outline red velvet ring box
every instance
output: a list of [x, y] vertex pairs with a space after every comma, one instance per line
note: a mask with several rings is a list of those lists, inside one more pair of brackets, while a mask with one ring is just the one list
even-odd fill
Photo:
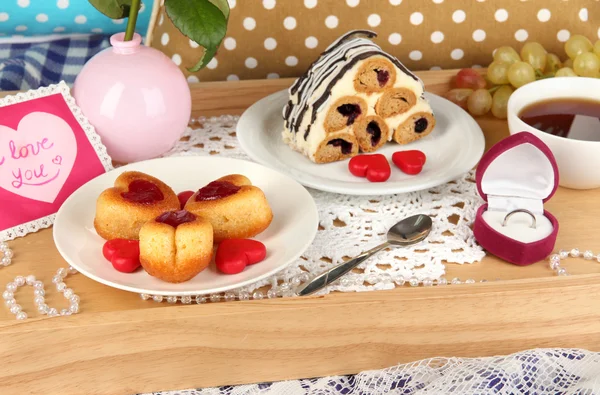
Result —
[[[482, 158], [476, 172], [476, 180], [479, 193], [487, 203], [478, 208], [473, 230], [477, 242], [490, 253], [504, 260], [517, 265], [525, 266], [544, 259], [553, 251], [559, 227], [557, 220], [553, 215], [544, 209], [544, 203], [552, 197], [558, 187], [559, 177], [556, 161], [550, 149], [538, 138], [529, 132], [519, 132], [495, 144]], [[517, 209], [525, 209], [536, 216], [536, 227], [532, 228], [533, 220], [529, 214], [521, 212], [514, 213], [503, 226], [504, 220], [507, 214]]]

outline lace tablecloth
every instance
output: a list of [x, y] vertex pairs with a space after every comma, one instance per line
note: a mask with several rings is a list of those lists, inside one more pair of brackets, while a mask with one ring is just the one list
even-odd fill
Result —
[[154, 393], [153, 395], [314, 395], [377, 395], [381, 394], [432, 395], [452, 394], [463, 395], [483, 395], [487, 394], [506, 395], [526, 394], [531, 395], [589, 395], [600, 394], [600, 354], [576, 349], [536, 349], [502, 357], [474, 358], [434, 358], [374, 371], [368, 371], [352, 376], [341, 376], [215, 388]]
[[[474, 219], [477, 207], [483, 202], [477, 193], [472, 173], [467, 173], [462, 177], [450, 183], [425, 191], [386, 196], [351, 196], [330, 193], [309, 189], [316, 202], [319, 211], [320, 225], [318, 233], [313, 243], [300, 259], [275, 276], [245, 288], [250, 293], [265, 285], [275, 286], [279, 283], [291, 281], [307, 270], [312, 275], [317, 274], [349, 257], [357, 255], [384, 241], [387, 230], [400, 219], [419, 213], [430, 215], [434, 221], [434, 227], [426, 242], [410, 248], [383, 251], [363, 264], [354, 272], [350, 273], [321, 293], [336, 291], [361, 291], [390, 289], [405, 283], [430, 285], [445, 275], [444, 261], [455, 264], [473, 263], [481, 260], [485, 254], [480, 246], [475, 242], [470, 226]], [[235, 132], [238, 117], [230, 116], [196, 119], [179, 143], [166, 156], [191, 155], [219, 155], [241, 159], [250, 160], [239, 146]]]

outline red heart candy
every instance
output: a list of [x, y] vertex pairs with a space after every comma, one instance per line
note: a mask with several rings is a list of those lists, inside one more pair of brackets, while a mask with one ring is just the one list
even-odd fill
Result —
[[415, 175], [421, 172], [424, 165], [426, 161], [426, 155], [422, 152], [418, 150], [410, 150], [406, 151], [402, 151], [396, 152], [392, 155], [392, 160], [397, 167], [402, 171], [407, 174], [411, 175]]
[[358, 177], [366, 177], [371, 182], [383, 182], [389, 179], [391, 173], [391, 169], [389, 163], [383, 154], [363, 154], [351, 158], [348, 165], [349, 171], [354, 175]]
[[131, 273], [141, 266], [139, 259], [140, 252], [139, 245], [139, 241], [135, 240], [117, 239], [107, 241], [104, 245], [102, 251], [105, 258], [110, 261], [114, 268], [118, 271], [126, 273]]
[[179, 193], [177, 196], [179, 200], [182, 210], [189, 199], [194, 193], [194, 191], [186, 191]]
[[264, 244], [258, 241], [249, 239], [228, 239], [221, 242], [218, 247], [216, 254], [215, 261], [217, 269], [223, 273], [228, 274], [236, 274], [242, 272], [247, 265], [251, 265], [259, 262], [265, 259], [266, 255], [266, 248]]

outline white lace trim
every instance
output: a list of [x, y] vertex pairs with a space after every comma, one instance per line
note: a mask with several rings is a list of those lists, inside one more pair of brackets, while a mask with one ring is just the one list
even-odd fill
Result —
[[[411, 248], [386, 250], [361, 265], [356, 271], [345, 276], [339, 281], [320, 293], [327, 293], [333, 291], [361, 291], [391, 289], [408, 281], [436, 280], [445, 275], [444, 261], [458, 264], [473, 263], [481, 260], [486, 254], [475, 241], [470, 227], [474, 220], [477, 208], [483, 203], [476, 190], [473, 173], [468, 173], [455, 181], [424, 191], [387, 196], [352, 196], [336, 194], [309, 189], [319, 209], [320, 229], [313, 243], [301, 258], [273, 277], [240, 289], [251, 293], [265, 285], [277, 286], [283, 282], [287, 282], [305, 272], [315, 275], [347, 258], [357, 255], [384, 241], [387, 229], [400, 219], [418, 213], [429, 214], [434, 220], [434, 228], [426, 243]], [[250, 160], [241, 149], [236, 138], [235, 129], [238, 118], [233, 115], [199, 119], [195, 129], [188, 128], [182, 139], [166, 156], [189, 155], [220, 155], [235, 158]]]
[[[0, 99], [0, 107], [3, 107], [60, 93], [63, 97], [71, 112], [85, 133], [90, 143], [97, 154], [105, 170], [108, 171], [113, 169], [112, 161], [94, 128], [83, 114], [81, 110], [76, 104], [75, 99], [71, 96], [69, 88], [65, 82], [61, 81], [60, 83], [25, 92], [21, 92], [14, 95], [10, 95]], [[55, 218], [55, 213], [8, 229], [0, 231], [0, 241], [6, 241], [15, 239], [51, 226]]]
[[499, 357], [471, 358], [433, 358], [396, 366], [381, 370], [366, 371], [353, 376], [337, 376], [309, 379], [202, 389], [152, 393], [156, 395], [280, 395], [328, 395], [405, 394], [415, 395], [444, 394], [473, 395], [554, 394], [591, 395], [600, 393], [600, 354], [578, 349], [536, 349]]

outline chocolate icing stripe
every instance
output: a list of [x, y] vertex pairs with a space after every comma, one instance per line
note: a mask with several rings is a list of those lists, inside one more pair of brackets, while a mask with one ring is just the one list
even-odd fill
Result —
[[[352, 51], [359, 50], [363, 47], [371, 48], [375, 51], [380, 51], [380, 48], [369, 40], [363, 39], [355, 39], [347, 44], [346, 47], [337, 48], [338, 53], [332, 53], [330, 59], [321, 57], [319, 61], [315, 66], [318, 72], [312, 73], [316, 70], [311, 70], [310, 73], [313, 77], [310, 81], [310, 85], [304, 85], [297, 93], [298, 96], [297, 105], [301, 107], [297, 114], [292, 113], [292, 123], [295, 125], [294, 132], [298, 132], [301, 123], [296, 120], [302, 120], [311, 103], [307, 103], [314, 93], [314, 91], [327, 79], [333, 74], [340, 63], [345, 63], [355, 55], [350, 54]], [[306, 94], [306, 102], [303, 101], [303, 94]], [[340, 71], [335, 75], [339, 76]], [[307, 92], [304, 92], [305, 88], [306, 87]]]
[[[307, 102], [301, 109], [297, 117], [293, 117], [296, 119], [302, 120], [306, 112], [309, 108], [309, 104]], [[319, 86], [323, 80], [329, 77], [329, 73], [324, 73], [322, 77], [318, 82], [317, 80], [316, 86]], [[339, 63], [344, 61], [345, 60], [340, 58], [330, 65], [329, 69], [333, 68]], [[300, 123], [296, 122], [295, 129], [294, 127], [294, 132], [298, 132], [299, 127]], [[299, 98], [301, 97], [300, 96], [302, 92], [299, 92]]]
[[290, 113], [292, 109], [292, 103], [290, 99], [286, 105], [283, 112], [284, 123], [285, 127], [288, 127], [289, 125], [288, 118]]
[[298, 88], [302, 78], [304, 75], [299, 78], [295, 80], [295, 81], [289, 89], [289, 93], [292, 95], [294, 95], [296, 92]]
[[[328, 58], [322, 54], [317, 61], [313, 62], [306, 74], [308, 76], [304, 79], [303, 84], [299, 84], [298, 95], [298, 103], [301, 103], [302, 96], [304, 92], [304, 88], [308, 86], [317, 87], [321, 84], [322, 80], [326, 79], [329, 76], [324, 71], [319, 74], [322, 68], [326, 68], [330, 69], [340, 62], [345, 60], [347, 53], [351, 48], [348, 48], [341, 56], [337, 57], [332, 57], [330, 62], [324, 61]], [[334, 49], [339, 49], [339, 46]], [[313, 77], [312, 79], [309, 77]]]
[[[317, 60], [312, 64], [315, 64], [322, 56], [327, 54], [349, 39], [353, 38], [364, 37], [369, 39], [377, 37], [377, 35], [375, 32], [368, 30], [355, 30], [350, 32], [349, 32], [337, 40], [325, 50]], [[418, 80], [418, 78], [400, 62], [397, 58], [390, 56], [386, 53], [382, 51], [383, 54], [389, 59], [401, 70], [413, 78], [413, 79]], [[382, 49], [378, 46], [379, 50]]]
[[304, 136], [304, 140], [306, 140], [310, 132], [311, 126], [313, 126], [309, 124], [305, 132]]
[[408, 69], [396, 58], [384, 52], [383, 51], [382, 55], [389, 59], [393, 63], [402, 71], [409, 76], [414, 79], [414, 80], [422, 83], [419, 78]]
[[344, 43], [351, 39], [362, 38], [367, 38], [369, 39], [377, 37], [377, 34], [375, 32], [367, 30], [355, 30], [347, 33], [335, 41], [322, 53], [320, 57], [328, 54], [340, 46]]
[[316, 60], [314, 60], [304, 73], [294, 82], [290, 89], [290, 94], [294, 95], [297, 91], [300, 85], [300, 82], [307, 79], [309, 73], [322, 57], [328, 54], [338, 47], [343, 43], [350, 38], [359, 37], [373, 38], [378, 36], [375, 32], [367, 30], [354, 30], [347, 33], [335, 41], [323, 52], [320, 55]]

